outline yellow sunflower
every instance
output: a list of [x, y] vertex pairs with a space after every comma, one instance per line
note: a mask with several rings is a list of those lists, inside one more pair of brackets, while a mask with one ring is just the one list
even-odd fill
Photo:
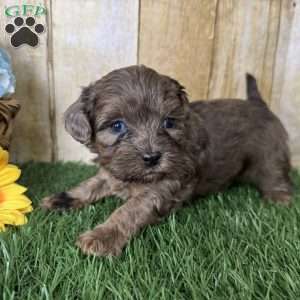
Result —
[[14, 182], [21, 176], [21, 170], [16, 166], [9, 164], [8, 163], [9, 156], [7, 151], [3, 150], [0, 146], [0, 232], [5, 230], [5, 225], [22, 225], [26, 223], [27, 219], [25, 213], [32, 211], [31, 201], [23, 193], [28, 189]]

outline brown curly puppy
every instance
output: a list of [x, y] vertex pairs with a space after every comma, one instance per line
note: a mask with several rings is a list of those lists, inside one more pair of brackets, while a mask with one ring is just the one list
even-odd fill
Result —
[[261, 98], [254, 78], [247, 74], [247, 100], [232, 99], [189, 103], [183, 87], [175, 80], [144, 66], [133, 66], [113, 71], [84, 89], [81, 96], [65, 113], [66, 130], [77, 140], [99, 154], [100, 169], [97, 175], [85, 181], [69, 191], [45, 198], [41, 206], [47, 209], [59, 209], [78, 208], [97, 201], [106, 196], [116, 195], [127, 201], [111, 215], [106, 222], [83, 234], [79, 238], [77, 244], [84, 253], [98, 255], [119, 255], [130, 238], [146, 225], [156, 223], [173, 211], [181, 207], [189, 199], [222, 190], [237, 179], [254, 184], [261, 192], [264, 198], [277, 202], [288, 204], [291, 198], [290, 163], [287, 133], [279, 120], [268, 108]]

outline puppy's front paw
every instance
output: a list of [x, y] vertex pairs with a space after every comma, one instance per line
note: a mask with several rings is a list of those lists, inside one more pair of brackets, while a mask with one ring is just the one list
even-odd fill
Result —
[[127, 241], [125, 237], [116, 227], [112, 227], [105, 225], [101, 225], [92, 230], [86, 232], [79, 236], [76, 245], [81, 249], [83, 253], [88, 254], [92, 254], [98, 256], [117, 256], [121, 254], [123, 248]]
[[81, 202], [79, 200], [72, 197], [66, 192], [62, 192], [48, 197], [45, 197], [42, 201], [40, 205], [43, 209], [50, 210], [64, 210], [74, 208], [78, 208], [82, 206]]

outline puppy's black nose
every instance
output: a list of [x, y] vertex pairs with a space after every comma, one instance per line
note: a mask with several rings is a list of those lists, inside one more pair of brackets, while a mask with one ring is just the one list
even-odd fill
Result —
[[152, 153], [147, 153], [143, 155], [143, 159], [145, 163], [146, 166], [152, 166], [156, 165], [161, 157], [161, 153], [159, 152], [150, 152]]

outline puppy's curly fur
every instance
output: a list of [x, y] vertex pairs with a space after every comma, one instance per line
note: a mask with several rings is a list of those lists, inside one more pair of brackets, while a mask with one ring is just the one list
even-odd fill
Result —
[[65, 113], [66, 130], [78, 141], [84, 144], [99, 155], [100, 170], [97, 174], [69, 191], [45, 198], [42, 203], [43, 208], [52, 209], [78, 208], [114, 194], [127, 201], [111, 215], [106, 222], [83, 234], [79, 238], [77, 244], [84, 253], [98, 255], [119, 255], [130, 238], [146, 225], [156, 223], [190, 199], [222, 190], [236, 180], [250, 182], [258, 188], [265, 199], [286, 204], [290, 202], [292, 190], [289, 176], [290, 166], [290, 157], [287, 142], [288, 136], [280, 121], [268, 108], [261, 98], [254, 77], [247, 75], [247, 100], [230, 99], [189, 103], [183, 87], [175, 80], [144, 66], [133, 66], [113, 71], [84, 89], [81, 96]]

